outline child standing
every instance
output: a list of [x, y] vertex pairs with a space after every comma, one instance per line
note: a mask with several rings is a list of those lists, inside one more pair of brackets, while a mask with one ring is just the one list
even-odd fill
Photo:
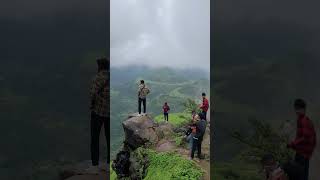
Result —
[[164, 120], [168, 122], [168, 120], [170, 108], [167, 102], [165, 102], [165, 104], [163, 106]]

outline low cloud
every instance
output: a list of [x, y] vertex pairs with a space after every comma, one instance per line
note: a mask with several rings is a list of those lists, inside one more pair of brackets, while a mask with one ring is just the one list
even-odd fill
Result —
[[210, 0], [201, 1], [185, 0], [179, 0], [175, 1], [169, 0], [156, 1], [142, 0], [111, 0], [111, 66], [142, 65], [146, 65], [152, 67], [158, 67], [165, 66], [177, 68], [202, 68], [209, 71], [210, 57]]

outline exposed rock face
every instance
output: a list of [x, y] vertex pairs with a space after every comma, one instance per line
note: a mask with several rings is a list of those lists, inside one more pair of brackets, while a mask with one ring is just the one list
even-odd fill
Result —
[[137, 116], [137, 114], [134, 114], [129, 116], [128, 120], [127, 120], [123, 122], [123, 126], [125, 134], [125, 143], [129, 148], [133, 150], [139, 147], [143, 146], [147, 144], [155, 144], [157, 143], [159, 139], [158, 135], [155, 128], [159, 126], [153, 121], [151, 117], [147, 115], [143, 116]]
[[149, 115], [140, 116], [136, 113], [137, 114], [131, 114], [126, 121], [122, 123], [125, 135], [125, 138], [123, 150], [117, 154], [117, 158], [113, 161], [112, 166], [113, 170], [117, 173], [119, 179], [126, 177], [135, 180], [141, 179], [144, 173], [147, 166], [147, 159], [141, 158], [141, 155], [138, 155], [133, 151], [140, 147], [148, 147], [155, 146], [161, 138], [171, 131], [169, 130], [164, 130], [169, 128], [160, 128], [159, 124], [155, 123]]

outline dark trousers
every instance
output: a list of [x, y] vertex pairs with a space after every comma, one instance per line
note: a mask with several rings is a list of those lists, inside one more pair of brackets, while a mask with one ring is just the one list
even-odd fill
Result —
[[191, 153], [191, 158], [195, 158], [194, 157], [195, 150], [197, 150], [197, 154], [199, 159], [201, 156], [201, 148], [203, 137], [196, 139], [194, 137], [193, 141]]
[[202, 111], [202, 112], [204, 116], [204, 120], [207, 120], [207, 112], [206, 111]]
[[138, 110], [140, 115], [141, 113], [141, 104], [143, 104], [144, 110], [143, 108], [143, 113], [146, 113], [146, 98], [139, 98], [138, 101]]
[[106, 141], [107, 141], [107, 162], [110, 163], [110, 128], [109, 122], [108, 122], [106, 117], [102, 117], [98, 115], [94, 112], [92, 112], [91, 115], [91, 153], [92, 165], [95, 166], [99, 164], [99, 146], [100, 132], [103, 125], [104, 125]]
[[164, 118], [167, 122], [168, 120], [169, 114], [168, 113], [164, 113]]
[[303, 170], [303, 179], [300, 180], [308, 180], [309, 172], [309, 159], [307, 159], [301, 155], [297, 154], [296, 153], [295, 160], [296, 162], [302, 166]]

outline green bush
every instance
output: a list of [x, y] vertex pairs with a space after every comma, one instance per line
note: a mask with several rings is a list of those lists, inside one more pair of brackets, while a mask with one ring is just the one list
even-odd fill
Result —
[[200, 167], [199, 167], [192, 161], [186, 159], [177, 154], [170, 152], [168, 152], [158, 153], [152, 150], [145, 150], [147, 151], [150, 163], [148, 168], [147, 171], [147, 176], [143, 179], [148, 180], [175, 180], [173, 179], [180, 180], [196, 180], [201, 179], [202, 175], [203, 177], [203, 172]]

